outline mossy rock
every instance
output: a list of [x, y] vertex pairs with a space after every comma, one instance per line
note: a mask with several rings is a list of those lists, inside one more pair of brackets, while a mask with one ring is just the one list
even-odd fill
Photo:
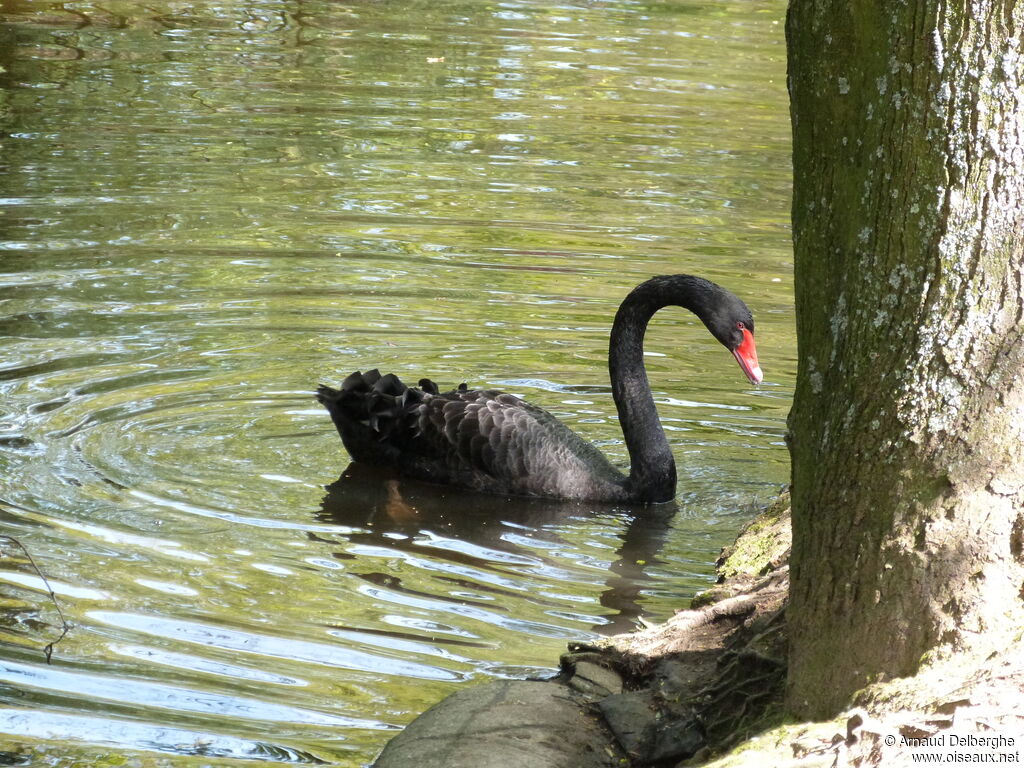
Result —
[[718, 571], [721, 581], [756, 578], [774, 570], [787, 561], [791, 543], [790, 512], [790, 494], [788, 488], [755, 518], [746, 525], [733, 545], [724, 549], [718, 563]]

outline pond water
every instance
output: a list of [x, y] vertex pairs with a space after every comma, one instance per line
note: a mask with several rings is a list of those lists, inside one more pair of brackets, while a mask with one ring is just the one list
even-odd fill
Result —
[[[42, 649], [60, 634], [61, 618], [23, 552], [0, 539], [0, 765], [216, 766], [303, 763], [366, 765], [396, 729], [449, 692], [481, 680], [548, 673], [566, 644], [664, 619], [709, 583], [718, 551], [789, 476], [783, 433], [795, 372], [789, 231], [789, 133], [784, 86], [783, 3], [772, 0], [540, 2], [253, 0], [242, 2], [0, 2], [0, 330], [0, 533], [21, 541], [45, 576], [71, 629], [46, 660]], [[622, 464], [628, 462], [606, 376], [607, 333], [618, 301], [641, 279], [670, 271], [702, 274], [736, 291], [754, 310], [765, 384], [752, 389], [729, 355], [683, 310], [660, 313], [647, 335], [648, 369], [680, 469], [679, 499], [665, 511], [480, 497], [353, 472], [331, 423], [312, 397], [314, 387], [369, 368], [515, 392], [552, 411]]]

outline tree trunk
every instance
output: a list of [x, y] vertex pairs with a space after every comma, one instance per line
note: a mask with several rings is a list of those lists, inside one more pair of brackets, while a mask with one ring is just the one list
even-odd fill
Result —
[[952, 653], [985, 652], [1019, 641], [1024, 616], [1024, 196], [1024, 3], [1002, 0], [950, 3], [932, 1], [791, 0], [787, 22], [789, 81], [794, 137], [794, 227], [799, 372], [789, 427], [793, 470], [793, 549], [791, 567], [789, 706], [802, 716], [826, 716], [845, 707], [855, 691], [876, 680], [913, 674], [923, 662]]

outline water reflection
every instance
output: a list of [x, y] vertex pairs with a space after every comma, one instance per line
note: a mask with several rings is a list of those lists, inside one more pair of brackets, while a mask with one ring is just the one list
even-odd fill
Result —
[[[556, 550], [573, 549], [552, 527], [553, 523], [613, 515], [624, 524], [598, 602], [613, 612], [591, 627], [597, 632], [611, 634], [632, 630], [643, 611], [640, 596], [646, 584], [654, 580], [646, 571], [664, 563], [658, 558], [678, 508], [675, 502], [631, 509], [599, 504], [497, 496], [460, 491], [403, 478], [381, 469], [353, 462], [326, 491], [317, 519], [360, 530], [347, 536], [348, 552], [367, 552], [366, 546], [418, 559], [428, 549], [435, 563], [443, 556], [447, 583], [509, 595], [523, 589], [502, 566], [512, 564], [542, 567], [535, 552], [538, 547]], [[363, 573], [360, 577], [400, 593], [416, 594], [404, 588], [399, 579], [376, 573]], [[470, 586], [461, 581], [464, 576], [473, 580]]]
[[[9, 550], [0, 559], [0, 740], [5, 759], [78, 768], [111, 762], [158, 762], [179, 768], [266, 761], [368, 763], [392, 730], [451, 691], [480, 679], [547, 674], [566, 643], [629, 628], [638, 616], [664, 619], [706, 584], [718, 549], [789, 472], [781, 435], [795, 366], [790, 285], [788, 144], [781, 27], [785, 7], [777, 0], [686, 2], [339, 3], [329, 0], [0, 2], [0, 216], [0, 526], [28, 546], [74, 627], [47, 668], [41, 650], [61, 629], [44, 583]], [[642, 510], [472, 497], [378, 479], [333, 481], [343, 460], [335, 431], [309, 389], [361, 366], [515, 392], [556, 415], [621, 465], [627, 459], [605, 373], [608, 330], [619, 300], [643, 278], [673, 272], [695, 272], [727, 285], [754, 308], [764, 365], [777, 379], [756, 393], [741, 390], [731, 363], [689, 316], [661, 315], [648, 331], [649, 370], [680, 474], [678, 507]]]

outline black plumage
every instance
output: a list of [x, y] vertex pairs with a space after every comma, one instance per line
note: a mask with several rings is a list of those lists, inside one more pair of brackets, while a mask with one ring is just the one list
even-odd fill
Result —
[[395, 375], [382, 376], [374, 370], [350, 375], [338, 390], [321, 385], [316, 395], [330, 413], [353, 460], [369, 464], [392, 466], [403, 474], [423, 480], [483, 491], [555, 498], [583, 498], [593, 495], [595, 475], [603, 480], [601, 495], [618, 494], [623, 478], [596, 449], [543, 410], [515, 396], [494, 390], [469, 390], [465, 385], [443, 394], [431, 380], [422, 380], [419, 388], [405, 386]]

